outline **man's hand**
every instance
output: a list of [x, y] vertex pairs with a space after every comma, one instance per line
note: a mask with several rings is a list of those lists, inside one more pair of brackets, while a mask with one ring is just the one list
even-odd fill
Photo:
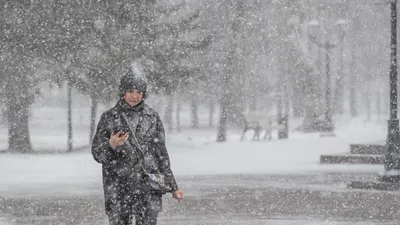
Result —
[[174, 193], [173, 191], [173, 195], [172, 193], [173, 198], [178, 200], [179, 203], [184, 197], [184, 193], [182, 191], [178, 190], [177, 189]]
[[123, 145], [126, 140], [128, 139], [129, 135], [129, 133], [128, 132], [124, 134], [124, 135], [120, 137], [122, 130], [119, 130], [115, 135], [114, 130], [112, 133], [110, 137], [110, 144], [111, 148], [115, 149], [117, 147]]

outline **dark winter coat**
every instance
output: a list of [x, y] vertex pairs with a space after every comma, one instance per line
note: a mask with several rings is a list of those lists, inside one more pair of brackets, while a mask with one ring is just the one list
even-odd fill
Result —
[[[135, 135], [145, 155], [145, 168], [148, 173], [156, 173], [171, 174], [173, 176], [170, 166], [170, 162], [165, 143], [165, 132], [158, 113], [143, 102], [134, 107], [129, 106], [122, 98], [113, 108], [103, 113], [98, 124], [96, 133], [93, 140], [92, 147], [92, 154], [95, 160], [102, 164], [103, 180], [103, 185], [105, 198], [106, 214], [118, 209], [123, 193], [131, 195], [135, 194], [147, 196], [152, 199], [151, 201], [152, 207], [157, 208], [161, 211], [161, 198], [163, 193], [151, 193], [143, 179], [143, 174], [137, 156], [127, 143], [115, 149], [111, 148], [109, 142], [112, 131], [116, 132], [119, 130], [130, 131], [121, 114], [123, 111], [131, 122], [135, 116], [139, 116], [139, 122], [136, 128]], [[173, 178], [173, 191], [178, 190], [177, 182]]]

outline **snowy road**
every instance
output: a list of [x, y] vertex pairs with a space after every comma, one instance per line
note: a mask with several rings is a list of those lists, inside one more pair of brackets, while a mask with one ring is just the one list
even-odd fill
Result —
[[[223, 176], [198, 176], [181, 178], [181, 188], [186, 191], [186, 197], [184, 202], [180, 204], [173, 201], [170, 196], [165, 196], [164, 211], [160, 216], [159, 224], [196, 225], [238, 224], [245, 225], [269, 224], [284, 225], [304, 224], [309, 225], [348, 225], [360, 224], [373, 225], [384, 224], [388, 225], [395, 224], [400, 218], [399, 204], [400, 200], [400, 193], [396, 192], [364, 191], [348, 190], [345, 183], [355, 179], [373, 179], [374, 174], [346, 174], [316, 173], [301, 175], [245, 175]], [[2, 198], [0, 213], [5, 213], [0, 221], [0, 225], [26, 225], [83, 224], [81, 225], [107, 224], [103, 211], [103, 202], [99, 186], [92, 195], [82, 196], [49, 196], [45, 197], [31, 196]]]

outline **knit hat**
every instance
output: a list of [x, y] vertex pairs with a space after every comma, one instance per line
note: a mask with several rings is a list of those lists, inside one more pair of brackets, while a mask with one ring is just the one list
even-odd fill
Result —
[[122, 78], [121, 77], [119, 88], [119, 92], [122, 94], [129, 90], [134, 89], [141, 90], [144, 94], [147, 90], [147, 83], [144, 72], [140, 66], [136, 63], [134, 63], [129, 66], [128, 70]]

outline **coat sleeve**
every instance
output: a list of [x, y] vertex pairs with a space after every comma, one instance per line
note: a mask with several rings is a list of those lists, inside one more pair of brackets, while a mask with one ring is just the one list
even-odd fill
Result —
[[115, 159], [116, 153], [110, 146], [109, 143], [111, 131], [108, 130], [107, 125], [107, 120], [106, 115], [107, 114], [103, 113], [97, 126], [96, 132], [92, 143], [91, 153], [92, 153], [94, 160], [106, 166], [111, 164], [114, 159]]
[[159, 116], [157, 114], [156, 135], [156, 139], [154, 140], [158, 154], [158, 162], [159, 168], [161, 173], [168, 174], [171, 176], [172, 180], [171, 179], [173, 189], [171, 190], [174, 191], [179, 190], [178, 186], [171, 169], [169, 156], [167, 150], [165, 140], [165, 132], [164, 127], [161, 120]]

